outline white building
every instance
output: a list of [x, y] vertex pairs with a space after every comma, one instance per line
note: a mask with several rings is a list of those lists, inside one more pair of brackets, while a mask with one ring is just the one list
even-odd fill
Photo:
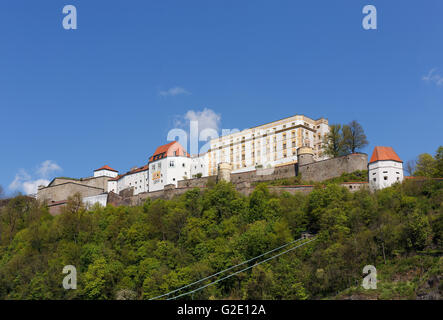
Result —
[[390, 186], [395, 183], [403, 181], [403, 162], [395, 152], [392, 147], [376, 146], [371, 157], [370, 161], [368, 165], [368, 172], [369, 186], [372, 191], [382, 189]]
[[205, 154], [193, 155], [191, 157], [191, 178], [195, 178], [201, 176], [203, 177], [208, 176], [208, 153], [203, 153]]
[[109, 177], [114, 178], [118, 176], [118, 171], [113, 169], [110, 167], [106, 165], [98, 169], [94, 170], [94, 177], [100, 177], [105, 176]]
[[[192, 160], [190, 156], [182, 146], [176, 141], [158, 147], [153, 155], [149, 160], [149, 192], [162, 190], [165, 185], [172, 184], [176, 186], [178, 181], [192, 178], [191, 177], [191, 168]], [[197, 165], [197, 161], [193, 164]]]
[[118, 193], [125, 189], [133, 188], [133, 195], [149, 191], [149, 175], [148, 170], [149, 166], [145, 164], [145, 166], [133, 168], [132, 170], [122, 175], [119, 175], [112, 179], [108, 180], [108, 191], [111, 192]]
[[302, 115], [297, 115], [290, 117], [248, 129], [242, 131], [217, 138], [210, 141], [210, 149], [207, 154], [208, 175], [217, 175], [217, 165], [223, 162], [230, 163], [234, 173], [238, 172], [255, 170], [257, 167], [268, 168], [297, 162], [297, 148], [304, 146], [309, 146], [313, 148], [315, 161], [327, 159], [322, 153], [322, 142], [323, 138], [329, 131], [328, 120], [323, 118], [316, 120], [311, 119]]

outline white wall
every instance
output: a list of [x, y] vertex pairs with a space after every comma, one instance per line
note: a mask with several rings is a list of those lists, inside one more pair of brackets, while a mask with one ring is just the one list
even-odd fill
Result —
[[104, 194], [96, 195], [94, 196], [84, 197], [82, 200], [85, 206], [88, 208], [92, 207], [93, 205], [97, 203], [101, 205], [102, 206], [106, 206], [107, 204], [107, 200], [108, 194], [106, 193]]
[[117, 194], [126, 189], [134, 186], [134, 195], [145, 192], [149, 192], [148, 170], [143, 170], [145, 171], [141, 171], [133, 173], [128, 173], [120, 178], [119, 180], [115, 181], [108, 181], [108, 191], [112, 191]]
[[377, 190], [382, 189], [388, 187], [397, 182], [402, 182], [404, 177], [403, 172], [403, 165], [401, 162], [391, 161], [377, 161], [368, 165], [369, 173], [369, 186], [371, 190]]
[[201, 173], [203, 178], [204, 177], [208, 176], [208, 160], [207, 153], [204, 154], [199, 156], [191, 158], [190, 173], [190, 177], [193, 178], [196, 174]]
[[187, 179], [191, 178], [191, 167], [192, 159], [187, 157], [179, 156], [172, 156], [155, 161], [149, 164], [149, 192], [155, 191], [162, 190], [166, 184], [173, 184], [177, 187], [177, 182], [184, 179], [185, 176]]
[[117, 177], [118, 173], [113, 171], [102, 169], [104, 170], [94, 171], [94, 177], [98, 177], [105, 176], [114, 178]]
[[116, 181], [108, 181], [108, 192], [112, 192], [111, 191], [115, 193], [118, 193], [118, 182]]

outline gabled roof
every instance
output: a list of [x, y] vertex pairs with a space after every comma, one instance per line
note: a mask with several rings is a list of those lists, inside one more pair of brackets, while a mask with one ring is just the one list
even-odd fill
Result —
[[177, 141], [173, 141], [169, 143], [158, 147], [154, 153], [149, 159], [149, 163], [150, 162], [164, 158], [165, 158], [170, 155], [169, 153], [170, 149], [183, 149], [186, 157], [191, 157]]
[[107, 165], [104, 165], [104, 166], [98, 169], [94, 170], [95, 173], [95, 171], [106, 170], [115, 172], [119, 172], [117, 170], [113, 169]]
[[148, 170], [149, 170], [149, 166], [148, 164], [141, 167], [136, 168], [123, 174], [121, 174], [119, 175], [114, 178], [109, 179], [108, 181], [117, 181], [126, 176], [129, 175], [136, 173], [141, 172]]
[[372, 163], [378, 161], [392, 161], [403, 162], [395, 152], [392, 147], [379, 146], [375, 146], [374, 150], [369, 163]]

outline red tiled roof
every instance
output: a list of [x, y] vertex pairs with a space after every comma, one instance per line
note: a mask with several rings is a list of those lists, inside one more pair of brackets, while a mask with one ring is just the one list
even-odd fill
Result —
[[368, 182], [366, 181], [353, 181], [349, 182], [343, 182], [340, 184], [368, 184]]
[[124, 176], [140, 172], [145, 171], [149, 169], [149, 165], [147, 163], [147, 165], [137, 168], [134, 169], [123, 174], [117, 176], [117, 177], [109, 179], [109, 181], [117, 181], [124, 177]]
[[400, 162], [403, 162], [395, 152], [392, 147], [376, 146], [374, 150], [369, 163], [372, 163], [378, 161], [388, 160]]
[[[174, 151], [177, 149], [182, 149], [186, 157], [190, 157], [189, 152], [188, 154], [181, 145], [176, 141], [173, 141], [169, 143], [158, 147], [153, 155], [149, 158], [149, 162], [151, 162], [155, 159], [156, 160], [164, 158], [168, 156], [172, 156], [171, 152], [169, 151]], [[176, 146], [173, 148], [171, 147]]]
[[111, 171], [118, 172], [117, 170], [113, 169], [107, 165], [104, 166], [100, 168], [93, 171], [106, 170]]

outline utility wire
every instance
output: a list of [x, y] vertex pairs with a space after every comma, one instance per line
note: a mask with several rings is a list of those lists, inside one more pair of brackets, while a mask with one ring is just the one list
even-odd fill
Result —
[[215, 281], [191, 291], [187, 292], [171, 298], [167, 299], [168, 300], [176, 299], [183, 296], [193, 293], [194, 293], [214, 284], [229, 278], [237, 274], [252, 268], [263, 263], [282, 255], [293, 250], [297, 248], [305, 245], [317, 239], [315, 238], [311, 240], [310, 240], [290, 249], [289, 249], [278, 254], [268, 258], [253, 265], [238, 271], [230, 275], [224, 277]]
[[287, 246], [295, 243], [303, 239], [301, 238], [295, 240], [285, 244], [279, 247], [266, 252], [260, 255], [233, 266], [206, 277], [197, 281], [174, 290], [167, 293], [150, 299], [150, 300], [154, 300], [171, 294], [193, 285], [209, 279], [213, 277], [240, 266], [264, 256], [270, 253], [274, 252]]

